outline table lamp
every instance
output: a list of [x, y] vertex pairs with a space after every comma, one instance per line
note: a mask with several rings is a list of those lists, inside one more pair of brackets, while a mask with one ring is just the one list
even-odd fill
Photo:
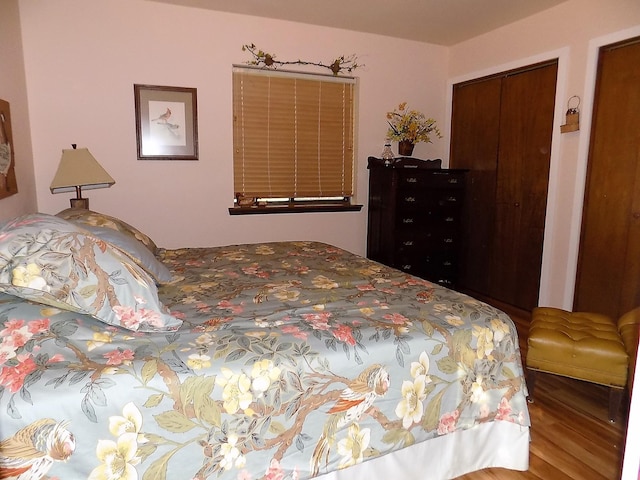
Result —
[[103, 168], [86, 148], [76, 148], [76, 144], [72, 144], [73, 149], [63, 149], [61, 159], [56, 173], [50, 187], [52, 193], [70, 192], [75, 190], [76, 194], [76, 198], [71, 198], [70, 203], [72, 208], [80, 208], [89, 209], [89, 198], [82, 198], [82, 188], [89, 189], [107, 188], [113, 185], [115, 181]]

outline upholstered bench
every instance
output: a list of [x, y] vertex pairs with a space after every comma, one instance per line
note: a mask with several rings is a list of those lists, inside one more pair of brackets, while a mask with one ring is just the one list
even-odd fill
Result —
[[539, 371], [568, 377], [610, 387], [609, 404], [609, 420], [614, 422], [627, 383], [628, 367], [628, 355], [618, 330], [616, 322], [606, 315], [582, 312], [571, 312], [556, 308], [546, 307], [538, 307], [533, 309], [529, 331], [526, 361], [529, 395], [532, 402], [535, 382], [535, 372]]
[[635, 375], [636, 361], [638, 350], [638, 343], [640, 335], [640, 306], [634, 309], [621, 316], [618, 322], [618, 330], [629, 356], [629, 364], [627, 386], [631, 395], [633, 388], [633, 383]]

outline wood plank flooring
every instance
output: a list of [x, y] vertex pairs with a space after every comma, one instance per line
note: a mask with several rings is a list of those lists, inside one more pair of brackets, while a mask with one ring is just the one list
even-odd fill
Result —
[[[464, 480], [615, 480], [620, 478], [628, 409], [628, 397], [624, 399], [615, 423], [608, 422], [608, 390], [604, 387], [561, 377], [539, 373], [536, 378], [535, 397], [529, 408], [532, 423], [529, 471], [517, 472], [499, 468], [487, 469], [460, 477]], [[519, 333], [521, 352], [526, 359], [526, 340], [528, 332], [529, 316], [527, 312], [513, 311], [501, 305], [502, 310], [507, 311], [516, 324]]]

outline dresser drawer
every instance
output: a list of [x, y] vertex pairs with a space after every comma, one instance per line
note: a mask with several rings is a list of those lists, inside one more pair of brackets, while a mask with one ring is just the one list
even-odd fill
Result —
[[428, 254], [424, 253], [420, 255], [410, 256], [405, 256], [399, 255], [396, 259], [394, 267], [399, 269], [408, 273], [422, 277], [446, 286], [453, 286], [457, 279], [458, 267], [456, 257], [452, 252], [443, 252]]
[[463, 190], [457, 190], [442, 189], [422, 190], [416, 189], [414, 190], [404, 189], [399, 191], [396, 199], [397, 209], [400, 211], [408, 211], [427, 208], [457, 206], [461, 206], [463, 201]]
[[445, 209], [433, 209], [421, 211], [417, 210], [413, 211], [401, 211], [397, 213], [395, 225], [396, 229], [401, 232], [406, 230], [410, 230], [414, 231], [418, 234], [424, 230], [436, 231], [445, 230], [456, 230], [461, 221], [461, 217], [457, 211]]
[[398, 189], [440, 188], [462, 189], [464, 185], [464, 173], [453, 173], [437, 171], [423, 171], [407, 169], [398, 171]]

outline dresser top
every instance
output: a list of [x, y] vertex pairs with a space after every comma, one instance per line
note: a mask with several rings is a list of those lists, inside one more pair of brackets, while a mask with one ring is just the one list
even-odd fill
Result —
[[441, 169], [442, 159], [425, 160], [411, 157], [396, 157], [392, 163], [388, 165], [386, 164], [384, 159], [373, 157], [368, 157], [368, 168], [377, 167], [393, 168], [395, 169], [402, 168], [425, 169]]

